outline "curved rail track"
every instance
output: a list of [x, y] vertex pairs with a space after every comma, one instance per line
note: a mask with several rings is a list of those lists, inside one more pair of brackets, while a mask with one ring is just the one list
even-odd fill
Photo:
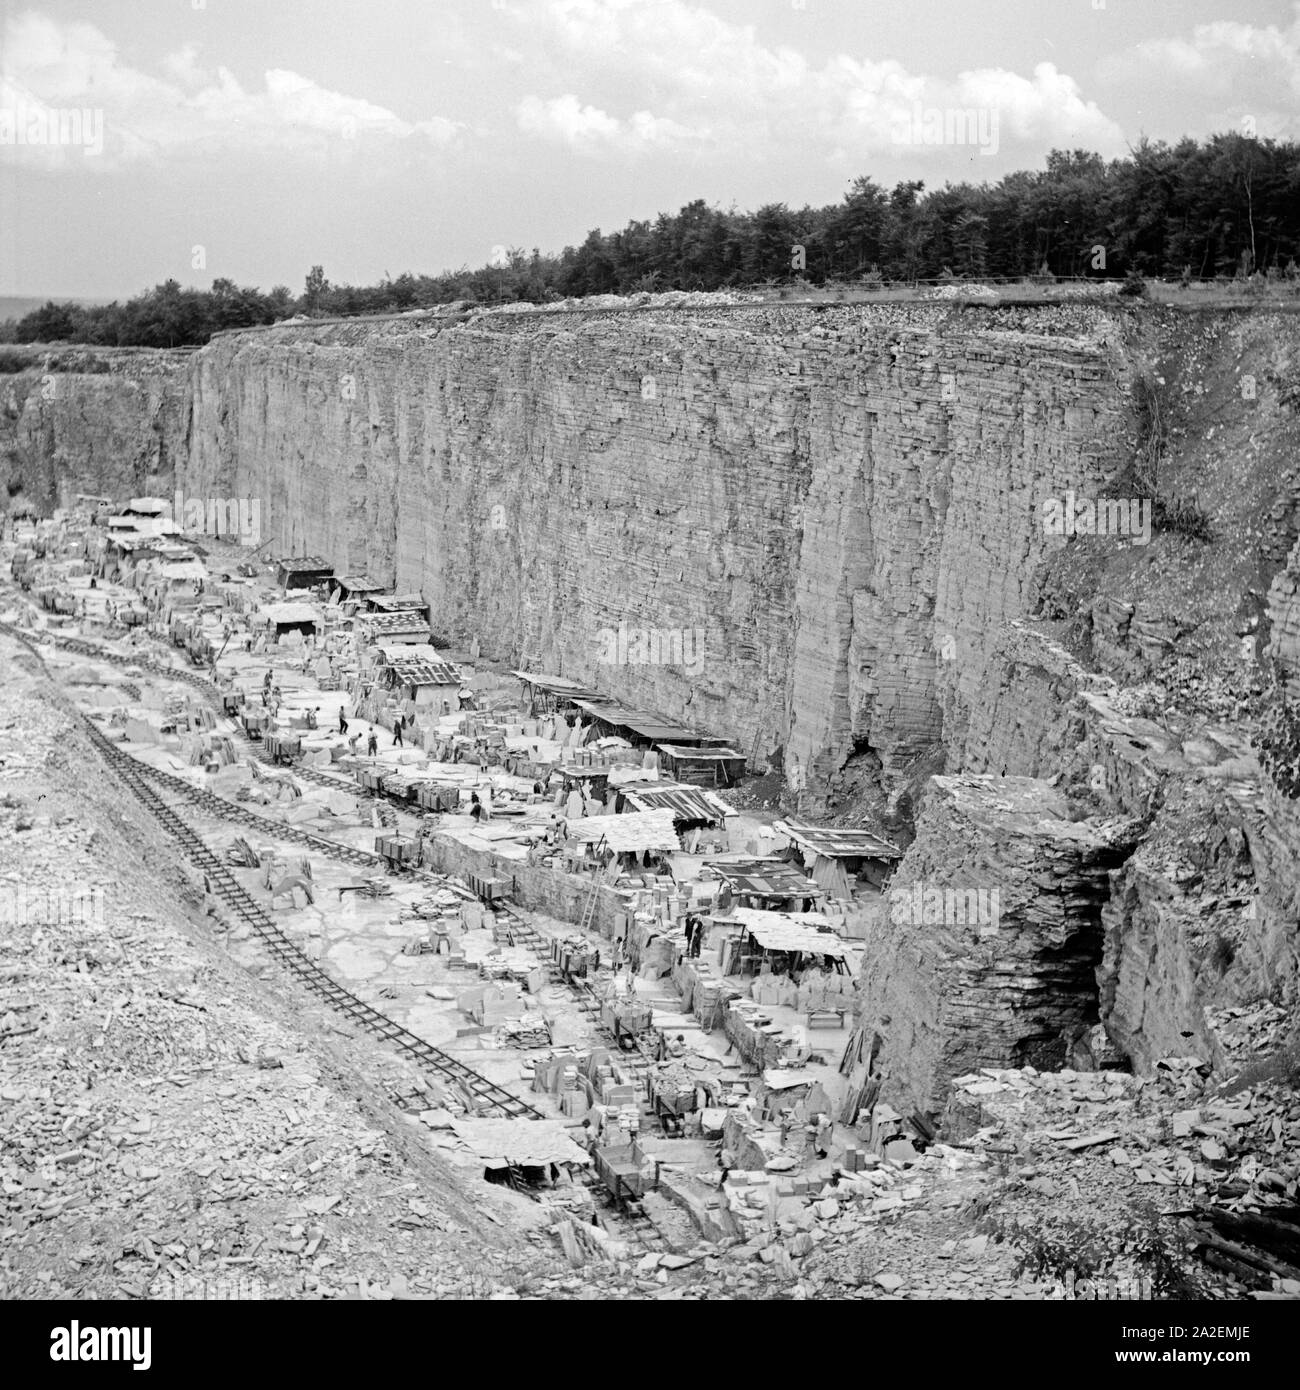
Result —
[[[242, 823], [266, 835], [302, 845], [339, 860], [366, 867], [378, 867], [385, 862], [376, 854], [342, 845], [254, 813], [185, 780], [130, 759], [141, 774], [193, 800], [211, 814]], [[510, 907], [496, 903], [494, 911], [509, 943], [523, 946], [535, 953], [553, 983], [567, 985], [577, 1004], [597, 1031], [616, 1043], [613, 1031], [605, 1027], [600, 1017], [600, 1004], [590, 985], [566, 979], [550, 955], [547, 939]], [[162, 678], [183, 681], [199, 691], [220, 708], [222, 694], [213, 683], [194, 672], [169, 666], [143, 653], [122, 654], [111, 652], [78, 638], [49, 633], [43, 638], [56, 648], [124, 667], [139, 666]], [[304, 766], [293, 766], [292, 773], [333, 789], [344, 789], [413, 812], [407, 799], [385, 790], [362, 793], [349, 780]], [[415, 876], [472, 902], [475, 894], [454, 879], [419, 868]], [[639, 1046], [633, 1054], [618, 1048], [620, 1063], [640, 1080], [653, 1062]], [[234, 721], [248, 749], [264, 763], [273, 764], [271, 756]], [[407, 1109], [418, 1103], [418, 1092], [399, 1097]], [[13, 629], [0, 627], [35, 650], [33, 644]]]
[[[247, 925], [281, 964], [354, 1024], [396, 1048], [401, 1054], [463, 1096], [471, 1113], [526, 1119], [543, 1119], [540, 1112], [460, 1061], [423, 1040], [346, 989], [301, 951], [235, 878], [227, 865], [163, 798], [151, 781], [155, 774], [110, 739], [83, 713], [81, 722], [101, 756], [202, 873], [211, 893], [222, 900], [239, 921]], [[165, 773], [155, 775], [188, 794], [196, 793], [234, 811], [240, 809]], [[0, 630], [24, 645], [44, 664], [38, 648], [26, 635], [9, 625], [0, 624]], [[308, 836], [315, 846], [341, 852], [347, 848]], [[269, 821], [263, 823], [277, 835], [290, 828]], [[100, 653], [91, 648], [82, 654], [102, 659]], [[365, 863], [379, 862], [376, 856], [365, 855]]]

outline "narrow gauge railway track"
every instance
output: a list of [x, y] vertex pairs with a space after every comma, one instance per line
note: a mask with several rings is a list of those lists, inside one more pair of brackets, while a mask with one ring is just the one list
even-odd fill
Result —
[[[384, 862], [379, 855], [347, 847], [262, 817], [171, 774], [137, 763], [143, 775], [161, 783], [197, 802], [213, 814], [245, 824], [261, 833], [312, 848], [331, 857], [355, 864], [376, 867]], [[551, 957], [547, 939], [510, 907], [497, 904], [495, 911], [499, 922], [503, 917], [508, 940], [532, 950], [544, 967], [552, 983], [566, 986], [593, 1027], [611, 1042], [618, 1042], [600, 1020], [600, 1005], [589, 984], [568, 980]], [[181, 680], [197, 688], [219, 706], [221, 694], [213, 684], [195, 673], [168, 667], [152, 658], [111, 653], [79, 639], [51, 635], [48, 640], [58, 648], [123, 666], [138, 665], [162, 677]], [[345, 788], [381, 803], [388, 802], [414, 815], [415, 809], [408, 800], [385, 789], [359, 793], [350, 781], [296, 765], [291, 772], [335, 789]], [[436, 887], [448, 889], [466, 901], [476, 901], [472, 891], [452, 878], [417, 868], [415, 877]], [[641, 1080], [653, 1063], [638, 1044], [635, 1055], [618, 1048], [620, 1062]], [[241, 737], [261, 762], [274, 764], [258, 740], [251, 739], [236, 720]], [[401, 1096], [407, 1108], [418, 1108], [418, 1092]]]
[[[190, 799], [210, 814], [246, 825], [267, 836], [302, 845], [332, 858], [363, 867], [387, 869], [387, 862], [376, 853], [340, 844], [327, 838], [257, 814], [238, 803], [196, 786], [182, 778], [132, 759], [144, 777]], [[421, 868], [411, 871], [413, 877], [434, 887], [449, 890], [464, 901], [477, 901], [471, 890], [451, 877]]]
[[[540, 1112], [460, 1061], [423, 1040], [354, 995], [309, 959], [284, 933], [235, 878], [227, 866], [149, 782], [138, 761], [112, 741], [85, 715], [80, 716], [89, 738], [112, 769], [204, 875], [210, 891], [227, 905], [238, 921], [248, 926], [280, 963], [352, 1023], [394, 1047], [400, 1053], [463, 1096], [472, 1114], [524, 1119], [543, 1119]], [[26, 647], [44, 664], [37, 646], [25, 634], [6, 624], [0, 624], [0, 629]]]
[[498, 1112], [505, 1117], [541, 1119], [541, 1113], [453, 1057], [436, 1048], [357, 997], [306, 956], [235, 879], [228, 866], [195, 833], [141, 773], [136, 760], [112, 742], [87, 718], [84, 725], [107, 762], [163, 827], [178, 842], [192, 863], [204, 874], [210, 891], [223, 900], [242, 922], [249, 926], [278, 961], [353, 1023], [391, 1045], [422, 1067], [462, 1092], [475, 1114]]
[[301, 845], [340, 861], [368, 868], [384, 868], [386, 862], [376, 853], [341, 844], [290, 825], [261, 816], [238, 803], [196, 786], [182, 778], [132, 759], [141, 774], [150, 781], [188, 798], [206, 812], [221, 818], [238, 822], [265, 835]]
[[[385, 1041], [462, 1096], [472, 1112], [524, 1119], [542, 1119], [540, 1112], [459, 1061], [422, 1040], [351, 993], [306, 956], [235, 879], [229, 868], [148, 782], [152, 781], [192, 800], [211, 813], [338, 858], [369, 866], [383, 863], [380, 856], [346, 847], [264, 818], [176, 776], [145, 765], [110, 740], [85, 714], [79, 715], [86, 730], [106, 761], [203, 873], [210, 891], [222, 900], [236, 921], [249, 927], [280, 964], [355, 1025]], [[567, 985], [581, 1007], [599, 1029], [599, 1006], [589, 986], [566, 980], [551, 956], [544, 936], [510, 907], [498, 907], [510, 940], [533, 950], [555, 983]], [[190, 672], [172, 670], [149, 658], [118, 656], [83, 641], [50, 635], [47, 639], [56, 648], [123, 666], [138, 666], [162, 677], [181, 679], [217, 700], [220, 693], [208, 682]], [[606, 1223], [648, 1249], [658, 1231], [642, 1211], [608, 1207]], [[431, 1097], [418, 1087], [388, 1091], [390, 1100], [406, 1112], [429, 1109]], [[416, 875], [474, 901], [474, 893], [454, 880], [421, 869]], [[0, 622], [0, 630], [21, 643], [44, 665], [36, 643], [20, 630]], [[649, 1065], [648, 1057], [622, 1058], [637, 1073]], [[608, 1204], [610, 1194], [588, 1175], [592, 1193]], [[337, 788], [342, 780], [317, 775], [312, 779]], [[255, 741], [248, 740], [259, 756], [263, 752]], [[388, 800], [401, 799], [385, 791]]]
[[509, 943], [522, 945], [538, 956], [552, 983], [567, 987], [595, 1030], [613, 1042], [620, 1065], [643, 1081], [653, 1060], [645, 1054], [638, 1039], [636, 1052], [631, 1054], [620, 1047], [612, 1031], [604, 1025], [600, 1017], [600, 1003], [589, 983], [568, 979], [550, 954], [547, 938], [509, 906], [499, 903], [494, 905], [499, 928], [504, 927]]
[[[155, 658], [138, 652], [128, 655], [112, 652], [80, 639], [47, 633], [42, 639], [59, 649], [124, 667], [138, 666], [162, 678], [184, 682], [202, 693], [218, 709], [222, 709], [222, 692], [210, 681], [194, 672], [165, 665]], [[408, 814], [419, 815], [419, 808], [407, 797], [383, 788], [360, 792], [352, 778], [296, 763], [291, 768], [292, 774], [333, 790], [347, 790], [378, 802], [381, 821], [386, 828], [395, 830], [396, 824], [388, 809], [389, 805]], [[234, 720], [239, 737], [259, 761], [269, 766], [276, 766], [274, 758], [266, 750], [261, 740], [252, 738], [238, 720]]]
[[[217, 708], [221, 708], [222, 692], [211, 682], [194, 672], [166, 665], [154, 657], [136, 651], [128, 655], [113, 652], [80, 639], [46, 632], [40, 639], [58, 649], [126, 668], [137, 666], [161, 678], [183, 682], [198, 690]], [[329, 774], [308, 766], [297, 766], [292, 769], [295, 775], [333, 789], [352, 788], [351, 782], [342, 776]], [[260, 762], [275, 767], [275, 761], [259, 740], [253, 740], [236, 720], [240, 736]], [[19, 635], [12, 629], [6, 629], [13, 635]]]
[[[204, 804], [215, 814], [238, 820], [287, 841], [308, 844], [333, 857], [368, 866], [383, 863], [381, 856], [337, 844], [267, 819], [170, 775], [141, 764], [143, 774], [166, 780], [176, 790], [195, 799], [212, 798]], [[82, 640], [49, 633], [43, 639], [56, 648], [124, 667], [139, 666], [162, 678], [183, 680], [204, 693], [215, 704], [220, 705], [221, 693], [212, 683], [192, 672], [169, 667], [146, 655], [113, 653]], [[382, 798], [415, 815], [415, 807], [395, 793], [361, 792], [351, 779], [300, 765], [292, 767], [291, 774], [335, 790], [343, 790], [355, 795]], [[474, 893], [453, 878], [418, 868], [413, 875], [423, 882], [452, 891], [466, 901], [476, 901]], [[277, 766], [260, 741], [252, 739], [236, 720], [240, 737], [260, 762], [270, 766]], [[26, 644], [40, 660], [34, 641], [8, 625], [0, 624], [0, 629]], [[395, 823], [380, 812], [384, 826], [394, 828]]]

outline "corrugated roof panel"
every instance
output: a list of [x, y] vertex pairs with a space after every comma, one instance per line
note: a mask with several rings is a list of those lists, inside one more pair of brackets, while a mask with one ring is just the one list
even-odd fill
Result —
[[796, 843], [824, 857], [837, 858], [869, 857], [874, 858], [902, 858], [902, 851], [884, 838], [863, 829], [812, 826], [792, 821], [778, 821], [773, 824], [775, 830], [786, 835]]
[[397, 684], [432, 685], [460, 685], [462, 678], [458, 667], [446, 662], [417, 661], [405, 662], [399, 660], [390, 662], [381, 669], [393, 672], [393, 682]]
[[717, 821], [736, 814], [735, 809], [705, 789], [680, 786], [663, 787], [641, 785], [624, 787], [624, 796], [638, 810], [669, 809], [679, 820], [694, 820]]
[[729, 883], [737, 893], [779, 897], [805, 897], [820, 896], [823, 890], [795, 866], [783, 860], [766, 858], [728, 861], [709, 860], [707, 864]]

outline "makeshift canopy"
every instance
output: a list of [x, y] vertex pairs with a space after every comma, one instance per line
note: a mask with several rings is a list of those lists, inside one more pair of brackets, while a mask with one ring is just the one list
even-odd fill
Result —
[[750, 858], [736, 857], [724, 860], [713, 858], [707, 861], [709, 867], [728, 883], [736, 894], [764, 898], [807, 898], [820, 896], [821, 890], [818, 885], [801, 873], [797, 867], [784, 860], [770, 857]]
[[254, 624], [261, 625], [283, 626], [313, 624], [317, 621], [317, 612], [309, 604], [291, 603], [264, 604], [251, 619]]
[[461, 683], [461, 673], [457, 667], [445, 661], [414, 660], [410, 661], [394, 660], [384, 665], [383, 670], [389, 686], [441, 686], [454, 685], [459, 687]]
[[890, 842], [866, 830], [831, 827], [815, 827], [792, 821], [775, 821], [773, 828], [778, 832], [784, 834], [800, 848], [818, 856], [849, 859], [875, 858], [892, 860], [902, 858], [902, 851]]
[[615, 852], [661, 851], [666, 852], [680, 850], [680, 843], [675, 828], [673, 811], [655, 810], [616, 816], [600, 816], [569, 820], [567, 824], [568, 835], [573, 841], [598, 845], [603, 841], [606, 847]]
[[652, 712], [633, 709], [613, 702], [571, 697], [571, 703], [595, 719], [617, 730], [626, 731], [643, 740], [654, 743], [664, 740], [670, 740], [680, 744], [715, 744], [723, 741], [662, 717]]
[[834, 932], [817, 930], [818, 925], [830, 926], [829, 919], [820, 914], [812, 913], [794, 915], [752, 909], [736, 908], [732, 915], [761, 948], [767, 950], [828, 956], [839, 959], [847, 957], [846, 946]]
[[428, 641], [430, 630], [428, 622], [418, 611], [410, 610], [389, 613], [375, 612], [365, 615], [362, 621], [372, 640], [418, 637], [423, 643]]
[[453, 1119], [451, 1128], [458, 1138], [490, 1168], [511, 1166], [542, 1167], [552, 1164], [590, 1165], [591, 1157], [570, 1138], [564, 1126], [557, 1120], [540, 1119], [523, 1124], [514, 1119]]
[[628, 803], [635, 811], [668, 810], [672, 812], [676, 821], [719, 823], [737, 812], [714, 793], [702, 788], [669, 784], [644, 783], [624, 786], [624, 795]]

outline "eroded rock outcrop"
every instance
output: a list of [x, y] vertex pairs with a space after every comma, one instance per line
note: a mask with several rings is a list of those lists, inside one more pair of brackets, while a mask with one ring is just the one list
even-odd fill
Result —
[[48, 510], [80, 493], [116, 497], [149, 494], [172, 496], [178, 463], [188, 447], [188, 353], [134, 349], [59, 349], [42, 355], [32, 351], [33, 366], [0, 379], [0, 485]]
[[861, 982], [861, 1022], [883, 1040], [876, 1071], [883, 1077], [882, 1093], [893, 1105], [923, 1112], [940, 1110], [952, 1078], [983, 1066], [1060, 1066], [1100, 1018], [1096, 971], [1103, 953], [1102, 906], [1108, 896], [1108, 876], [1131, 853], [1139, 828], [1127, 818], [1096, 824], [1072, 821], [1066, 799], [1040, 780], [1026, 777], [937, 777], [918, 824], [918, 835], [891, 884], [886, 918], [870, 941]]

